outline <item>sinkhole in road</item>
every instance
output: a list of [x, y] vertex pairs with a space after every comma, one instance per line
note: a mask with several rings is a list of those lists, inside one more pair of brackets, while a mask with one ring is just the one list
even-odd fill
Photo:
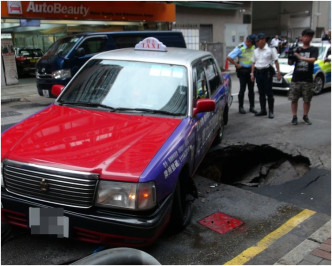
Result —
[[216, 147], [209, 152], [198, 169], [198, 174], [205, 177], [220, 183], [234, 185], [240, 187], [244, 186], [259, 187], [269, 185], [279, 185], [300, 178], [309, 170], [310, 162], [309, 158], [298, 153], [294, 154], [288, 153], [270, 145], [264, 145], [245, 144], [241, 145], [230, 145], [226, 147]]

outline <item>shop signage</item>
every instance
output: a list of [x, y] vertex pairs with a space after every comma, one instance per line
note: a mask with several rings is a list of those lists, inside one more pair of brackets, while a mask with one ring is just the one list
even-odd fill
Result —
[[28, 13], [30, 12], [35, 13], [56, 14], [60, 14], [64, 15], [68, 14], [81, 15], [84, 17], [86, 17], [88, 13], [89, 8], [82, 5], [82, 4], [78, 6], [69, 6], [63, 5], [60, 3], [55, 3], [49, 4], [46, 2], [40, 4], [40, 2], [36, 2], [30, 1], [28, 7], [26, 11]]
[[15, 56], [13, 45], [13, 43], [11, 39], [2, 39], [1, 42], [1, 52], [5, 78], [6, 81], [6, 85], [13, 85], [18, 83], [18, 78], [16, 65]]
[[175, 21], [175, 4], [149, 1], [87, 1], [5, 1], [1, 1], [1, 17], [4, 18], [39, 19], [49, 19], [92, 20], [125, 21], [143, 21], [166, 22], [170, 22]]

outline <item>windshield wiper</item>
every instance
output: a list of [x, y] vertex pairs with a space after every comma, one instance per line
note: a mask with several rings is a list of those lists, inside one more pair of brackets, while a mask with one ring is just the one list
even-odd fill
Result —
[[177, 113], [161, 110], [150, 109], [144, 108], [114, 108], [114, 111], [121, 111], [138, 112], [142, 112], [156, 114], [161, 114], [175, 116], [184, 115], [181, 113]]
[[110, 106], [98, 103], [82, 102], [63, 102], [59, 101], [59, 104], [64, 105], [71, 105], [92, 107], [100, 107], [104, 108], [109, 109], [112, 111], [113, 111], [116, 109]]
[[141, 112], [155, 114], [161, 114], [175, 116], [179, 116], [184, 114], [180, 113], [176, 113], [162, 110], [158, 110], [145, 108], [133, 108], [119, 107], [117, 108], [102, 104], [98, 103], [82, 102], [63, 102], [59, 101], [58, 103], [61, 105], [73, 105], [80, 106], [95, 107], [99, 107], [107, 109], [113, 112], [122, 112], [120, 111], [129, 112]]

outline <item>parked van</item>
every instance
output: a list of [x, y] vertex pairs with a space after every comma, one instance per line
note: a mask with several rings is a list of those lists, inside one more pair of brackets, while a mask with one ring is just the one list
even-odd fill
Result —
[[66, 37], [60, 39], [53, 44], [45, 54], [37, 63], [36, 68], [37, 87], [39, 95], [47, 97], [56, 97], [51, 92], [53, 85], [66, 85], [86, 61], [96, 54], [105, 51], [123, 48], [132, 47], [137, 43], [147, 37], [155, 37], [169, 47], [175, 47], [186, 48], [185, 40], [181, 32], [171, 31], [129, 31], [125, 32], [106, 32], [84, 33]]

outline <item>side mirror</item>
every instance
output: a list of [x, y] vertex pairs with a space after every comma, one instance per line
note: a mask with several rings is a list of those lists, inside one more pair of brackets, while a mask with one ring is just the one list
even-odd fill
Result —
[[81, 47], [77, 49], [76, 52], [76, 56], [81, 57], [85, 55], [86, 53], [84, 48], [82, 47]]
[[57, 85], [53, 85], [51, 89], [52, 96], [53, 95], [56, 97], [58, 97], [61, 93], [63, 90], [65, 86], [64, 85], [56, 84]]
[[193, 116], [194, 116], [199, 113], [206, 112], [211, 112], [215, 111], [216, 105], [215, 101], [211, 99], [198, 99], [196, 103], [196, 107], [194, 109]]

